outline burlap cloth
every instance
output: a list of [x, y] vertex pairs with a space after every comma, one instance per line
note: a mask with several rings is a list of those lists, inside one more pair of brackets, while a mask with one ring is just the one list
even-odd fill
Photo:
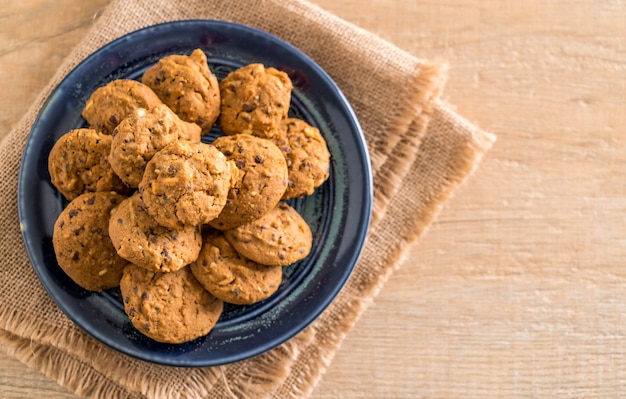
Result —
[[[214, 0], [171, 1], [119, 0], [110, 4], [81, 43], [72, 51], [28, 112], [0, 145], [0, 191], [2, 198], [0, 202], [0, 344], [6, 351], [80, 395], [87, 397], [125, 398], [222, 398], [307, 397], [329, 364], [344, 337], [401, 261], [409, 246], [420, 237], [453, 192], [472, 171], [493, 142], [493, 136], [474, 127], [437, 100], [445, 80], [445, 67], [418, 59], [373, 35], [347, 23], [312, 5], [301, 1], [261, 0], [241, 2]], [[59, 81], [79, 62], [99, 47], [123, 34], [151, 24], [174, 20], [199, 18], [228, 20], [260, 28], [286, 40], [303, 50], [328, 72], [351, 102], [366, 135], [375, 178], [375, 203], [372, 225], [360, 260], [348, 283], [334, 302], [314, 324], [280, 347], [251, 359], [222, 367], [189, 369], [158, 366], [122, 355], [92, 339], [70, 321], [51, 300], [34, 273], [22, 242], [17, 212], [16, 193], [19, 165], [25, 140], [42, 104]]]

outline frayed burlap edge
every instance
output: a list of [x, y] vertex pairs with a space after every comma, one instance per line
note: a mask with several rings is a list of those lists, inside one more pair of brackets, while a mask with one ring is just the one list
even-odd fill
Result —
[[441, 63], [428, 62], [421, 65], [419, 73], [411, 86], [416, 102], [420, 107], [413, 118], [407, 118], [396, 114], [396, 123], [389, 126], [394, 135], [398, 135], [400, 139], [379, 170], [374, 176], [374, 199], [371, 226], [375, 225], [384, 216], [389, 203], [402, 184], [402, 180], [407, 173], [418, 151], [421, 140], [426, 131], [430, 117], [434, 100], [438, 98], [445, 84], [448, 68], [447, 64]]
[[[14, 335], [4, 330], [0, 330], [0, 345], [5, 352], [30, 367], [40, 371], [48, 377], [56, 381], [71, 392], [88, 397], [105, 397], [113, 399], [138, 399], [145, 397], [139, 394], [129, 394], [127, 389], [115, 384], [104, 385], [98, 382], [105, 377], [91, 368], [81, 359], [53, 346], [45, 345]], [[86, 368], [90, 372], [85, 372]]]

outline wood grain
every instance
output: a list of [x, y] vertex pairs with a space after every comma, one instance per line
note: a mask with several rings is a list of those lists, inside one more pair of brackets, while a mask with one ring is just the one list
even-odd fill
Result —
[[[426, 0], [411, 2], [400, 0], [315, 0], [321, 7], [382, 37], [420, 57], [447, 60], [451, 66], [449, 83], [444, 95], [469, 120], [498, 135], [498, 141], [468, 185], [461, 188], [421, 242], [416, 246], [347, 338], [312, 398], [450, 398], [517, 397], [594, 398], [617, 397], [626, 391], [626, 227], [626, 114], [623, 110], [626, 99], [626, 2], [611, 0], [500, 0]], [[46, 1], [12, 0], [0, 10], [0, 134], [4, 136], [27, 108], [71, 47], [78, 41], [107, 0], [85, 2], [78, 0]], [[0, 353], [0, 398], [75, 398], [51, 380]]]

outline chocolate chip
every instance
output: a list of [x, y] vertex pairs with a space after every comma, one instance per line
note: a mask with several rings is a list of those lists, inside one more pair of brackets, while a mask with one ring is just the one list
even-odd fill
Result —
[[246, 167], [246, 165], [245, 161], [241, 160], [236, 160], [235, 162], [236, 166], [240, 169], [242, 169]]
[[148, 293], [144, 293], [141, 295], [141, 299], [145, 301], [149, 300], [150, 298], [149, 294]]
[[80, 211], [81, 210], [75, 209], [71, 209], [69, 212], [69, 217], [72, 218], [76, 216], [77, 216]]
[[80, 257], [78, 252], [74, 252], [72, 258], [70, 258], [74, 261], [78, 261]]
[[128, 313], [130, 317], [133, 317], [135, 315], [136, 311], [137, 310], [133, 307], [130, 307]]
[[262, 164], [264, 161], [264, 157], [260, 155], [255, 155], [255, 158], [254, 159], [257, 164]]
[[59, 227], [62, 228], [63, 228], [64, 224], [65, 224], [63, 220], [62, 219], [59, 223]]
[[149, 331], [151, 327], [150, 323], [146, 322], [144, 325], [145, 330]]
[[115, 137], [119, 132], [118, 128], [115, 128], [112, 133], [112, 137]]
[[208, 266], [208, 262], [205, 258], [202, 262], [202, 266], [206, 266], [204, 267]]
[[171, 259], [171, 255], [169, 253], [165, 248], [162, 252], [162, 254], [164, 258], [165, 261], [166, 259], [166, 261]]
[[235, 296], [239, 296], [240, 294], [240, 292], [238, 288], [234, 288], [232, 291], [233, 295]]
[[227, 157], [228, 157], [232, 156], [232, 152], [227, 150], [222, 153]]
[[84, 227], [80, 226], [82, 227], [76, 228], [78, 229], [73, 229], [72, 231], [75, 236], [78, 236], [84, 229]]
[[89, 197], [86, 201], [86, 204], [89, 205], [93, 205], [95, 202], [95, 196], [93, 196]]
[[159, 71], [156, 78], [154, 80], [154, 84], [158, 86], [159, 85], [165, 81], [165, 74], [163, 70], [159, 70]]
[[178, 167], [174, 165], [170, 165], [168, 168], [168, 173], [173, 175], [177, 173], [179, 170], [179, 168]]
[[116, 125], [119, 124], [119, 120], [116, 114], [111, 114], [109, 118], [109, 120], [112, 124]]
[[252, 104], [245, 103], [242, 107], [243, 111], [248, 112], [249, 112], [253, 111], [256, 107], [256, 105]]
[[122, 218], [118, 218], [117, 221], [117, 222], [119, 225], [123, 225], [124, 223], [124, 222]]

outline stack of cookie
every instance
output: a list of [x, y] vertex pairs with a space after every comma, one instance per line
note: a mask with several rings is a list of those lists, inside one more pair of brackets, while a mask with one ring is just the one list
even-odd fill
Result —
[[[292, 87], [289, 77], [281, 71], [255, 63], [233, 71], [220, 82], [210, 70], [204, 52], [196, 50], [190, 55], [172, 55], [164, 58], [145, 72], [141, 81], [117, 79], [94, 91], [88, 101], [82, 114], [90, 127], [69, 131], [56, 142], [49, 155], [48, 165], [52, 183], [69, 202], [54, 225], [53, 244], [59, 265], [77, 285], [94, 292], [120, 286], [126, 312], [135, 327], [146, 336], [161, 342], [182, 343], [207, 334], [217, 322], [225, 302], [238, 305], [251, 304], [268, 298], [277, 290], [282, 280], [282, 268], [305, 258], [311, 252], [312, 236], [308, 223], [285, 200], [312, 194], [329, 176], [330, 155], [320, 131], [301, 120], [288, 117]], [[224, 134], [209, 144], [200, 141], [216, 124]]]

